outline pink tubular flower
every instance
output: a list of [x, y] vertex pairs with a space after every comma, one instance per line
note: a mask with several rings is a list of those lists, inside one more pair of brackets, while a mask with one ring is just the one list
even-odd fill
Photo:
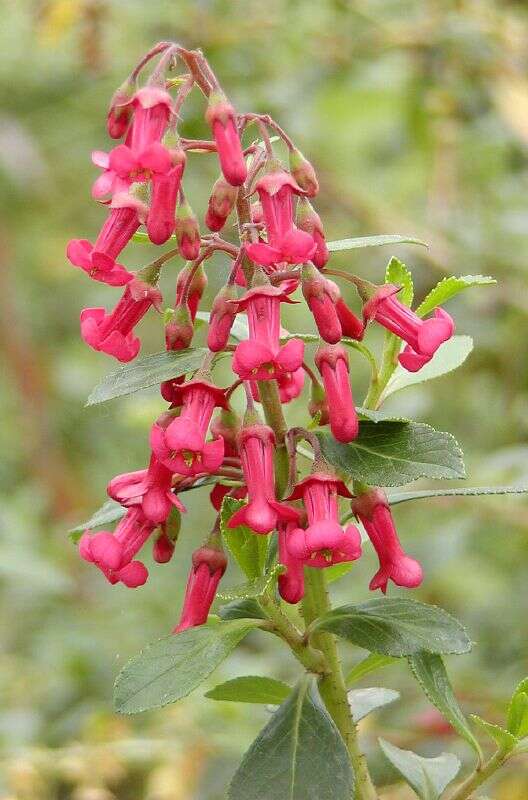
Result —
[[92, 187], [92, 196], [95, 200], [99, 200], [104, 202], [104, 198], [119, 192], [126, 192], [131, 184], [130, 180], [120, 178], [115, 171], [110, 168], [110, 157], [109, 153], [102, 151], [92, 151], [92, 163], [103, 170], [94, 183]]
[[175, 233], [180, 254], [186, 261], [193, 261], [199, 257], [201, 243], [200, 232], [197, 218], [187, 200], [181, 200], [177, 207], [175, 222]]
[[312, 264], [304, 264], [302, 270], [302, 288], [303, 294], [312, 313], [319, 333], [323, 340], [334, 345], [342, 339], [342, 329], [336, 308], [336, 304], [340, 294], [336, 284], [322, 276]]
[[153, 523], [160, 524], [165, 522], [172, 508], [177, 508], [181, 513], [187, 510], [172, 490], [172, 472], [159, 461], [155, 456], [151, 455], [148, 469], [119, 475], [112, 479], [108, 485], [107, 492], [110, 497], [126, 507], [141, 505], [144, 516]]
[[175, 543], [168, 537], [166, 533], [162, 531], [155, 541], [153, 547], [153, 557], [156, 562], [161, 564], [164, 563], [168, 563], [171, 559], [175, 550]]
[[139, 227], [141, 220], [145, 219], [148, 209], [142, 202], [132, 195], [126, 192], [115, 194], [110, 205], [110, 213], [93, 246], [88, 240], [78, 239], [71, 240], [67, 247], [67, 257], [73, 265], [81, 268], [93, 279], [115, 286], [122, 286], [129, 282], [133, 277], [123, 265], [117, 263], [116, 259]]
[[207, 344], [210, 350], [214, 352], [218, 352], [224, 349], [227, 344], [231, 330], [237, 314], [237, 308], [236, 304], [237, 294], [235, 286], [228, 284], [220, 289], [213, 302], [210, 314], [207, 340]]
[[210, 492], [209, 497], [212, 506], [218, 513], [221, 509], [222, 503], [225, 496], [228, 495], [236, 499], [243, 499], [247, 496], [247, 491], [246, 487], [240, 487], [233, 489], [229, 486], [217, 483]]
[[304, 597], [304, 562], [292, 556], [288, 549], [288, 539], [291, 533], [298, 527], [296, 522], [291, 521], [286, 523], [279, 521], [278, 530], [278, 560], [280, 564], [286, 568], [285, 572], [279, 575], [278, 580], [278, 591], [283, 600], [291, 604], [296, 604]]
[[206, 213], [205, 222], [207, 226], [211, 231], [216, 232], [220, 231], [224, 226], [229, 215], [234, 207], [237, 198], [238, 190], [229, 183], [223, 177], [219, 177], [213, 186], [208, 203], [208, 209]]
[[[277, 377], [277, 382], [281, 404], [287, 404], [300, 395], [303, 389], [305, 380], [305, 374], [304, 370], [302, 367], [290, 373], [283, 373]], [[255, 401], [260, 402], [260, 396], [257, 383], [252, 380], [251, 385], [252, 394]]]
[[288, 500], [303, 499], [308, 519], [308, 526], [306, 530], [298, 528], [291, 531], [286, 541], [287, 550], [292, 557], [304, 562], [308, 567], [323, 568], [340, 562], [357, 560], [361, 554], [361, 536], [356, 526], [350, 525], [343, 529], [339, 522], [338, 511], [338, 496], [351, 497], [347, 488], [336, 476], [321, 472], [314, 472], [298, 484]]
[[348, 356], [345, 349], [342, 345], [324, 345], [319, 348], [315, 356], [315, 362], [322, 377], [327, 398], [330, 427], [333, 435], [340, 442], [350, 442], [357, 437], [359, 428], [350, 383], [349, 375]]
[[243, 184], [247, 176], [247, 171], [237, 127], [235, 110], [223, 96], [211, 95], [206, 115], [206, 119], [212, 130], [213, 136], [216, 142], [221, 169], [226, 181], [233, 186], [237, 187]]
[[175, 230], [175, 210], [182, 177], [186, 161], [186, 157], [184, 151], [180, 149], [169, 150], [171, 158], [171, 168], [164, 174], [152, 174], [152, 193], [151, 204], [146, 223], [147, 230], [150, 240], [154, 243], [159, 245], [165, 243]]
[[310, 234], [300, 230], [293, 223], [293, 194], [302, 195], [303, 191], [288, 172], [278, 168], [258, 180], [256, 187], [262, 206], [268, 241], [246, 244], [246, 251], [249, 257], [258, 264], [267, 267], [280, 263], [299, 264], [311, 259], [316, 249], [315, 241]]
[[152, 305], [159, 310], [162, 299], [159, 290], [152, 285], [135, 277], [126, 287], [122, 297], [111, 314], [106, 314], [105, 308], [87, 308], [82, 311], [80, 317], [82, 338], [92, 348], [112, 356], [122, 362], [132, 361], [137, 355], [141, 346], [141, 342], [134, 334], [133, 330], [135, 326], [143, 317]]
[[336, 302], [336, 311], [341, 327], [343, 336], [355, 339], [359, 341], [363, 338], [365, 327], [361, 319], [358, 318], [347, 305], [341, 296], [339, 296]]
[[389, 284], [380, 287], [374, 295], [364, 306], [363, 313], [365, 324], [373, 319], [399, 337], [406, 341], [407, 345], [398, 359], [402, 367], [411, 372], [416, 372], [430, 360], [442, 343], [450, 339], [454, 332], [455, 326], [453, 321], [449, 314], [440, 308], [435, 309], [434, 317], [424, 320], [395, 297], [399, 289], [396, 285]]
[[223, 551], [209, 546], [203, 546], [195, 551], [192, 556], [192, 566], [188, 579], [180, 621], [173, 632], [177, 634], [189, 628], [204, 624], [207, 620], [210, 608], [214, 600], [219, 582], [227, 567], [227, 559]]
[[[184, 297], [187, 287], [187, 301], [192, 321], [194, 322], [203, 293], [207, 286], [208, 280], [202, 263], [196, 271], [192, 265], [187, 264], [179, 273], [176, 284], [176, 306], [183, 302]], [[190, 285], [188, 285], [190, 278]]]
[[306, 198], [302, 197], [298, 201], [296, 222], [299, 229], [310, 235], [316, 244], [316, 248], [311, 259], [313, 263], [318, 269], [322, 269], [327, 263], [330, 257], [326, 241], [324, 229], [320, 217]]
[[403, 550], [399, 541], [386, 495], [381, 489], [372, 489], [354, 499], [352, 503], [352, 509], [355, 515], [362, 523], [378, 555], [380, 567], [369, 584], [370, 590], [381, 589], [385, 595], [388, 581], [392, 580], [396, 585], [409, 588], [414, 588], [420, 585], [423, 579], [423, 571], [419, 562], [407, 555]]
[[244, 380], [265, 380], [276, 379], [282, 374], [296, 372], [302, 365], [304, 350], [304, 343], [297, 339], [290, 340], [284, 346], [280, 347], [280, 302], [292, 302], [283, 289], [268, 285], [256, 287], [248, 291], [237, 303], [238, 310], [246, 310], [250, 332], [249, 339], [239, 343], [236, 349], [231, 368]]
[[92, 535], [86, 530], [79, 542], [79, 551], [82, 558], [98, 566], [111, 584], [121, 582], [130, 588], [135, 588], [145, 583], [148, 577], [148, 572], [142, 562], [133, 560], [135, 556], [141, 549], [154, 530], [156, 525], [145, 517], [140, 507], [134, 505], [127, 513], [119, 523], [114, 533], [103, 531]]
[[127, 138], [127, 144], [135, 154], [143, 153], [152, 143], [161, 141], [169, 120], [172, 109], [172, 99], [169, 93], [160, 87], [146, 86], [136, 92], [132, 101], [134, 112], [131, 129]]
[[175, 402], [182, 405], [180, 416], [158, 420], [151, 429], [151, 448], [159, 460], [174, 473], [186, 476], [192, 476], [204, 473], [214, 473], [222, 463], [224, 455], [224, 442], [221, 436], [210, 442], [206, 442], [206, 436], [213, 411], [216, 406], [226, 407], [225, 392], [206, 380], [196, 379], [175, 388], [177, 396]]
[[274, 472], [273, 455], [274, 457], [275, 435], [270, 427], [261, 423], [255, 423], [243, 427], [240, 434], [239, 445], [241, 462], [248, 493], [249, 502], [235, 513], [228, 522], [228, 527], [235, 528], [240, 525], [246, 525], [258, 534], [266, 534], [274, 530], [279, 520], [296, 520], [299, 514], [291, 507], [277, 501], [275, 497]]

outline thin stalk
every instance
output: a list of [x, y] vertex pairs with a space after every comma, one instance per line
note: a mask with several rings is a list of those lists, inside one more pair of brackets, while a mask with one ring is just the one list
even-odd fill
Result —
[[[378, 800], [378, 794], [370, 776], [366, 759], [360, 748], [357, 727], [354, 721], [347, 695], [347, 690], [335, 637], [332, 633], [325, 632], [317, 632], [312, 635], [311, 640], [314, 646], [323, 653], [329, 666], [329, 672], [321, 679], [319, 687], [322, 697], [329, 712], [337, 726], [347, 747], [355, 776], [355, 800]], [[305, 568], [305, 595], [302, 602], [302, 612], [306, 626], [331, 609], [324, 570]]]
[[465, 780], [451, 796], [449, 800], [469, 800], [476, 789], [478, 788], [500, 768], [501, 768], [508, 758], [508, 754], [500, 749], [479, 769], [478, 768]]

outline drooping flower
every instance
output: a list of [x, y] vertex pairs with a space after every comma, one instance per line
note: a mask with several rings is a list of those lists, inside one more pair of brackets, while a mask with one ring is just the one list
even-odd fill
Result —
[[247, 171], [237, 127], [235, 108], [223, 96], [215, 93], [210, 96], [206, 115], [206, 119], [211, 128], [217, 147], [218, 155], [222, 172], [227, 182], [233, 186], [237, 187], [243, 184], [247, 176]]
[[278, 166], [258, 180], [255, 187], [259, 195], [267, 234], [267, 242], [257, 242], [246, 245], [246, 251], [249, 257], [258, 264], [268, 267], [281, 263], [300, 264], [311, 259], [316, 250], [316, 243], [311, 235], [297, 228], [294, 223], [293, 204], [293, 195], [302, 195], [303, 191], [289, 173]]
[[159, 310], [162, 300], [159, 290], [153, 285], [136, 276], [131, 282], [127, 284], [120, 300], [112, 312], [108, 315], [104, 308], [87, 308], [82, 311], [80, 317], [82, 338], [92, 348], [112, 356], [122, 362], [132, 361], [137, 355], [141, 347], [141, 343], [134, 333], [134, 327], [143, 317], [152, 305]]
[[[302, 367], [292, 372], [286, 372], [277, 376], [277, 384], [279, 392], [279, 397], [281, 404], [287, 404], [300, 395], [303, 389], [305, 380], [305, 371]], [[260, 395], [258, 385], [255, 381], [251, 381], [251, 388], [253, 397], [255, 401], [260, 402]]]
[[345, 561], [353, 561], [361, 556], [361, 536], [356, 526], [352, 525], [343, 528], [339, 522], [338, 505], [338, 496], [351, 497], [346, 487], [336, 476], [325, 472], [314, 472], [297, 485], [288, 500], [303, 499], [308, 521], [306, 531], [298, 527], [291, 531], [286, 540], [286, 546], [291, 556], [311, 567], [322, 568]]
[[363, 337], [365, 329], [363, 321], [355, 315], [343, 299], [340, 294], [336, 302], [336, 312], [340, 322], [343, 336], [351, 338], [360, 341]]
[[237, 303], [237, 310], [246, 310], [249, 324], [249, 339], [241, 342], [237, 346], [232, 364], [233, 371], [242, 379], [255, 380], [268, 380], [275, 379], [284, 374], [294, 372], [302, 366], [304, 351], [304, 342], [294, 338], [281, 347], [279, 338], [280, 334], [280, 302], [291, 302], [283, 288], [264, 285], [249, 290]]
[[176, 396], [175, 404], [182, 404], [180, 416], [158, 420], [151, 429], [151, 448], [159, 460], [174, 473], [186, 476], [192, 476], [204, 473], [214, 473], [222, 463], [224, 455], [224, 442], [221, 436], [209, 442], [205, 441], [214, 406], [226, 406], [225, 392], [203, 378], [196, 378], [175, 388]]
[[175, 221], [175, 234], [177, 239], [178, 247], [181, 257], [188, 261], [193, 261], [199, 257], [201, 242], [199, 226], [197, 218], [188, 202], [180, 196], [180, 201], [177, 207]]
[[324, 229], [321, 219], [310, 203], [304, 196], [298, 199], [297, 209], [296, 222], [299, 229], [310, 235], [313, 239], [316, 245], [316, 249], [311, 258], [311, 260], [318, 269], [322, 269], [327, 263], [330, 257], [326, 241]]
[[217, 483], [210, 492], [209, 497], [211, 504], [216, 511], [220, 511], [224, 497], [228, 495], [236, 499], [243, 499], [247, 496], [247, 491], [246, 487], [238, 487], [234, 489], [221, 483]]
[[176, 306], [184, 301], [186, 295], [187, 302], [192, 321], [194, 321], [198, 310], [201, 299], [208, 282], [207, 276], [201, 263], [197, 269], [191, 264], [186, 264], [184, 268], [179, 273], [176, 284]]
[[171, 559], [175, 550], [175, 546], [174, 542], [170, 540], [166, 533], [163, 530], [156, 539], [153, 546], [153, 557], [156, 562], [161, 564], [164, 563], [168, 563]]
[[173, 632], [179, 633], [189, 628], [204, 624], [207, 620], [208, 614], [215, 597], [219, 583], [227, 567], [227, 559], [221, 547], [219, 537], [210, 536], [207, 544], [197, 549], [192, 556], [192, 564], [188, 579], [180, 620]]
[[132, 104], [134, 111], [131, 128], [126, 143], [135, 154], [142, 153], [152, 144], [161, 140], [168, 124], [173, 107], [173, 102], [171, 96], [165, 89], [153, 85], [140, 88], [135, 94], [132, 100]]
[[350, 384], [348, 355], [344, 347], [339, 344], [334, 345], [322, 345], [315, 354], [315, 362], [322, 377], [326, 395], [330, 426], [333, 435], [339, 442], [349, 442], [357, 438], [359, 427]]
[[297, 527], [297, 521], [292, 521], [288, 522], [279, 522], [278, 527], [278, 562], [287, 570], [278, 576], [278, 591], [283, 600], [291, 604], [296, 604], [304, 597], [304, 561], [298, 559], [291, 554], [288, 548], [288, 539], [290, 535]]
[[102, 531], [92, 535], [86, 530], [79, 542], [79, 551], [82, 558], [87, 561], [95, 564], [103, 573], [111, 584], [121, 582], [130, 588], [135, 588], [145, 583], [148, 577], [148, 571], [143, 563], [134, 559], [154, 530], [156, 525], [145, 517], [140, 506], [132, 506], [120, 521], [114, 533]]
[[166, 467], [152, 454], [148, 469], [141, 470], [116, 476], [108, 483], [107, 492], [110, 497], [126, 507], [141, 505], [144, 516], [153, 523], [160, 524], [166, 521], [173, 507], [182, 512], [187, 511], [176, 494], [172, 490], [172, 472]]
[[249, 502], [235, 513], [228, 522], [228, 527], [234, 528], [240, 525], [246, 525], [258, 534], [266, 534], [275, 529], [279, 520], [297, 520], [297, 513], [292, 507], [277, 501], [275, 496], [274, 467], [273, 461], [275, 446], [275, 435], [270, 427], [259, 422], [242, 426], [239, 441], [239, 450], [244, 477], [247, 487]]
[[373, 319], [396, 335], [406, 341], [407, 345], [397, 359], [407, 371], [415, 372], [429, 362], [441, 344], [450, 339], [454, 332], [455, 325], [449, 314], [440, 308], [435, 309], [434, 316], [424, 320], [395, 297], [400, 288], [392, 284], [386, 284], [379, 287], [372, 297], [364, 304], [363, 313], [365, 324]]
[[135, 81], [130, 77], [116, 90], [111, 100], [108, 111], [107, 120], [107, 126], [108, 132], [111, 138], [116, 139], [122, 138], [126, 133], [131, 120], [133, 111], [132, 102], [136, 89]]
[[233, 209], [236, 202], [238, 191], [236, 187], [234, 187], [222, 177], [219, 177], [213, 186], [208, 203], [208, 208], [206, 213], [205, 222], [210, 231], [216, 232], [220, 231], [224, 226], [230, 213]]
[[302, 292], [313, 315], [319, 334], [324, 341], [333, 344], [339, 342], [342, 336], [342, 329], [336, 308], [336, 304], [340, 294], [336, 284], [322, 276], [312, 264], [308, 263], [303, 265], [302, 272]]
[[218, 352], [224, 349], [228, 342], [231, 330], [237, 314], [237, 294], [236, 287], [229, 283], [221, 288], [214, 299], [210, 313], [207, 340], [207, 344], [210, 350], [214, 352]]
[[132, 280], [132, 274], [122, 265], [115, 260], [133, 236], [140, 224], [146, 217], [148, 210], [144, 203], [131, 193], [127, 192], [121, 192], [113, 196], [110, 206], [110, 212], [93, 246], [88, 240], [78, 239], [71, 240], [67, 247], [67, 257], [73, 265], [82, 268], [92, 279], [116, 286], [122, 286]]
[[420, 585], [423, 579], [423, 572], [420, 563], [409, 556], [404, 552], [398, 537], [386, 495], [381, 489], [371, 489], [353, 499], [352, 508], [355, 515], [362, 523], [375, 549], [381, 566], [372, 579], [369, 586], [370, 590], [381, 589], [385, 595], [387, 588], [387, 584], [390, 579], [397, 585], [409, 588], [414, 588]]
[[302, 153], [302, 152], [295, 147], [289, 147], [289, 165], [291, 174], [297, 183], [306, 193], [307, 197], [313, 197], [319, 192], [319, 186], [314, 167]]
[[186, 162], [186, 156], [184, 151], [180, 146], [176, 135], [170, 132], [164, 138], [164, 143], [170, 156], [170, 169], [164, 173], [158, 172], [152, 173], [152, 194], [150, 207], [146, 222], [147, 232], [151, 241], [159, 245], [165, 243], [175, 230], [175, 214], [177, 199]]

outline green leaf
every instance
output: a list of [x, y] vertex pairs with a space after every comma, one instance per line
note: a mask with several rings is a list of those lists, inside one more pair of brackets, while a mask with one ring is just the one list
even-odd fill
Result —
[[462, 335], [453, 337], [441, 345], [429, 363], [416, 372], [409, 372], [399, 365], [395, 369], [384, 390], [380, 402], [396, 392], [408, 387], [431, 380], [451, 372], [463, 364], [473, 349], [473, 339], [469, 336]]
[[513, 695], [508, 709], [507, 726], [508, 730], [516, 737], [520, 739], [528, 736], [528, 678], [520, 682]]
[[385, 283], [395, 284], [402, 287], [397, 296], [399, 301], [410, 307], [414, 296], [414, 289], [411, 271], [398, 259], [393, 256], [387, 265], [385, 277]]
[[428, 244], [414, 237], [399, 235], [374, 235], [372, 236], [349, 238], [327, 242], [328, 249], [332, 252], [386, 245], [409, 244], [416, 244], [427, 248]]
[[257, 535], [247, 527], [242, 525], [232, 529], [226, 526], [228, 522], [237, 510], [245, 505], [245, 501], [226, 496], [223, 500], [220, 515], [220, 528], [223, 539], [236, 561], [246, 576], [251, 580], [261, 576], [265, 566], [268, 543], [268, 537]]
[[253, 598], [261, 597], [276, 580], [278, 576], [284, 569], [281, 565], [275, 565], [272, 570], [264, 575], [249, 581], [248, 582], [224, 589], [216, 595], [219, 600], [229, 600]]
[[204, 348], [189, 349], [177, 351], [165, 351], [141, 357], [108, 375], [93, 389], [86, 402], [86, 406], [96, 405], [121, 396], [125, 396], [195, 370], [201, 366], [204, 356], [208, 351]]
[[409, 657], [408, 662], [415, 677], [422, 687], [424, 692], [430, 701], [442, 714], [452, 726], [468, 743], [475, 751], [481, 760], [482, 752], [479, 744], [472, 732], [454, 694], [442, 657], [438, 655], [422, 651]]
[[217, 611], [218, 616], [223, 620], [242, 619], [266, 619], [265, 615], [260, 607], [259, 603], [253, 598], [246, 599], [238, 599], [221, 606]]
[[471, 715], [471, 719], [485, 731], [490, 738], [492, 738], [502, 752], [507, 753], [511, 752], [515, 749], [518, 739], [508, 731], [497, 725], [490, 723], [476, 715]]
[[114, 686], [114, 706], [119, 713], [131, 714], [162, 707], [186, 696], [206, 679], [249, 632], [258, 626], [259, 622], [248, 620], [233, 620], [209, 626], [205, 625], [189, 629], [178, 634], [169, 636], [154, 642], [127, 663], [118, 675]]
[[228, 800], [323, 800], [350, 800], [353, 788], [353, 778], [346, 748], [337, 728], [327, 711], [321, 699], [313, 676], [305, 676], [271, 718], [244, 756], [242, 762], [229, 787]]
[[331, 464], [347, 475], [371, 485], [382, 486], [396, 486], [405, 484], [422, 477], [452, 479], [465, 477], [465, 470], [461, 451], [455, 439], [449, 433], [437, 431], [430, 426], [423, 423], [392, 421], [379, 422], [361, 421], [359, 425], [359, 435], [353, 442], [346, 444], [338, 442], [328, 433], [317, 433], [324, 455]]
[[397, 691], [380, 687], [372, 687], [353, 690], [348, 693], [348, 698], [351, 708], [354, 721], [358, 722], [375, 710], [393, 702], [400, 697], [400, 693]]
[[500, 486], [496, 487], [473, 487], [457, 489], [453, 488], [449, 488], [438, 490], [429, 490], [429, 489], [412, 492], [389, 493], [389, 502], [392, 505], [412, 500], [430, 498], [456, 496], [487, 496], [513, 494], [521, 494], [528, 493], [528, 487], [517, 487]]
[[399, 659], [390, 656], [380, 655], [376, 653], [372, 653], [353, 667], [346, 676], [346, 685], [349, 686], [357, 682], [372, 672], [392, 664], [398, 663]]
[[70, 537], [75, 543], [85, 530], [89, 530], [112, 523], [122, 518], [126, 512], [126, 509], [114, 500], [108, 500], [95, 512], [89, 520], [76, 526], [69, 531]]
[[397, 657], [414, 654], [424, 649], [433, 653], [465, 653], [471, 649], [471, 643], [463, 626], [446, 611], [435, 606], [404, 598], [374, 598], [360, 605], [345, 605], [328, 612], [316, 620], [311, 627], [312, 631], [325, 630], [335, 634], [358, 646], [375, 653]]
[[291, 687], [280, 681], [268, 677], [258, 676], [243, 676], [225, 682], [215, 687], [206, 693], [205, 697], [216, 700], [249, 703], [279, 705], [288, 697], [291, 691]]
[[496, 284], [496, 280], [490, 276], [474, 275], [476, 276], [469, 275], [459, 277], [453, 276], [442, 279], [429, 293], [418, 307], [415, 312], [422, 317], [426, 315], [436, 308], [444, 303], [460, 292], [472, 286], [479, 285], [487, 285]]
[[461, 765], [459, 759], [453, 754], [445, 753], [433, 758], [424, 758], [419, 756], [411, 751], [401, 749], [380, 738], [379, 742], [382, 750], [388, 760], [414, 790], [421, 800], [438, 800], [445, 789], [458, 773]]
[[354, 562], [345, 562], [341, 563], [338, 563], [329, 567], [325, 568], [325, 577], [327, 583], [332, 583], [338, 580], [348, 574], [352, 570], [354, 566]]

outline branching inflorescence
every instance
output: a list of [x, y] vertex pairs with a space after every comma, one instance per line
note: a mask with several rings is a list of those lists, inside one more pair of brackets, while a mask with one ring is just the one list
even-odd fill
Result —
[[[256, 539], [252, 552], [262, 555], [246, 574], [263, 585], [252, 594], [261, 607], [259, 613], [239, 612], [283, 639], [306, 669], [318, 677], [320, 693], [350, 755], [358, 799], [378, 797], [359, 747], [337, 652], [331, 621], [324, 627], [319, 618], [330, 612], [323, 576], [328, 568], [353, 562], [361, 556], [361, 535], [351, 516], [360, 521], [380, 560], [369, 587], [386, 593], [389, 580], [399, 587], [415, 588], [423, 581], [422, 565], [404, 551], [396, 531], [387, 495], [360, 469], [342, 467], [361, 435], [377, 425], [375, 413], [396, 369], [410, 373], [422, 370], [454, 335], [454, 320], [435, 301], [426, 317], [410, 309], [407, 272], [400, 261], [382, 285], [328, 268], [329, 252], [321, 220], [311, 204], [319, 189], [316, 171], [278, 124], [267, 115], [236, 112], [202, 54], [164, 41], [152, 49], [113, 96], [107, 117], [110, 137], [124, 140], [109, 152], [94, 152], [92, 161], [103, 170], [93, 185], [92, 196], [107, 207], [107, 217], [94, 243], [80, 238], [68, 243], [67, 258], [94, 280], [124, 289], [114, 311], [91, 307], [81, 312], [81, 336], [89, 346], [125, 363], [135, 360], [142, 346], [134, 328], [151, 309], [162, 314], [167, 353], [190, 352], [211, 256], [220, 251], [230, 264], [228, 280], [213, 300], [202, 362], [189, 378], [175, 370], [159, 387], [168, 407], [153, 423], [150, 433], [151, 456], [147, 468], [112, 478], [107, 494], [126, 510], [113, 533], [85, 531], [78, 544], [81, 557], [97, 566], [109, 581], [135, 588], [146, 582], [149, 571], [137, 557], [149, 538], [158, 564], [171, 560], [185, 507], [180, 494], [207, 481], [214, 484], [209, 496], [216, 515], [210, 535], [194, 553], [176, 638], [206, 622], [228, 562], [222, 543], [234, 535]], [[205, 234], [182, 186], [190, 171], [190, 153], [216, 153], [221, 173], [212, 188], [204, 221], [209, 233]], [[303, 336], [290, 335], [281, 325], [282, 305], [297, 302], [302, 292], [320, 337], [311, 367]], [[134, 273], [120, 262], [121, 253], [143, 224], [153, 245], [176, 241], [176, 246]], [[187, 96], [196, 87], [204, 94], [211, 140], [182, 139], [178, 130]], [[372, 372], [369, 393], [357, 411], [351, 385], [351, 360], [359, 351], [368, 358]], [[158, 280], [167, 262], [180, 256], [186, 263], [177, 276], [175, 306], [164, 311]], [[310, 382], [308, 428], [288, 428], [282, 408], [303, 393], [306, 379]], [[382, 326], [386, 332], [381, 365], [362, 341], [369, 325]], [[361, 317], [352, 312], [331, 275], [353, 283], [363, 304]], [[229, 387], [216, 386], [213, 372], [220, 353], [228, 353], [235, 379]], [[313, 466], [304, 476], [297, 463], [302, 439], [312, 447]], [[246, 413], [241, 420], [230, 405], [234, 394], [246, 390]], [[232, 212], [237, 218], [238, 241], [221, 238]], [[303, 602], [304, 632], [288, 613], [288, 606]], [[407, 646], [378, 652], [411, 657], [419, 645]], [[159, 62], [141, 87], [139, 76], [155, 56]], [[245, 319], [246, 337], [232, 336], [234, 323]], [[288, 168], [275, 155], [278, 148], [288, 153]], [[405, 421], [394, 421], [391, 431], [406, 432]], [[456, 477], [447, 471], [429, 477]]]

